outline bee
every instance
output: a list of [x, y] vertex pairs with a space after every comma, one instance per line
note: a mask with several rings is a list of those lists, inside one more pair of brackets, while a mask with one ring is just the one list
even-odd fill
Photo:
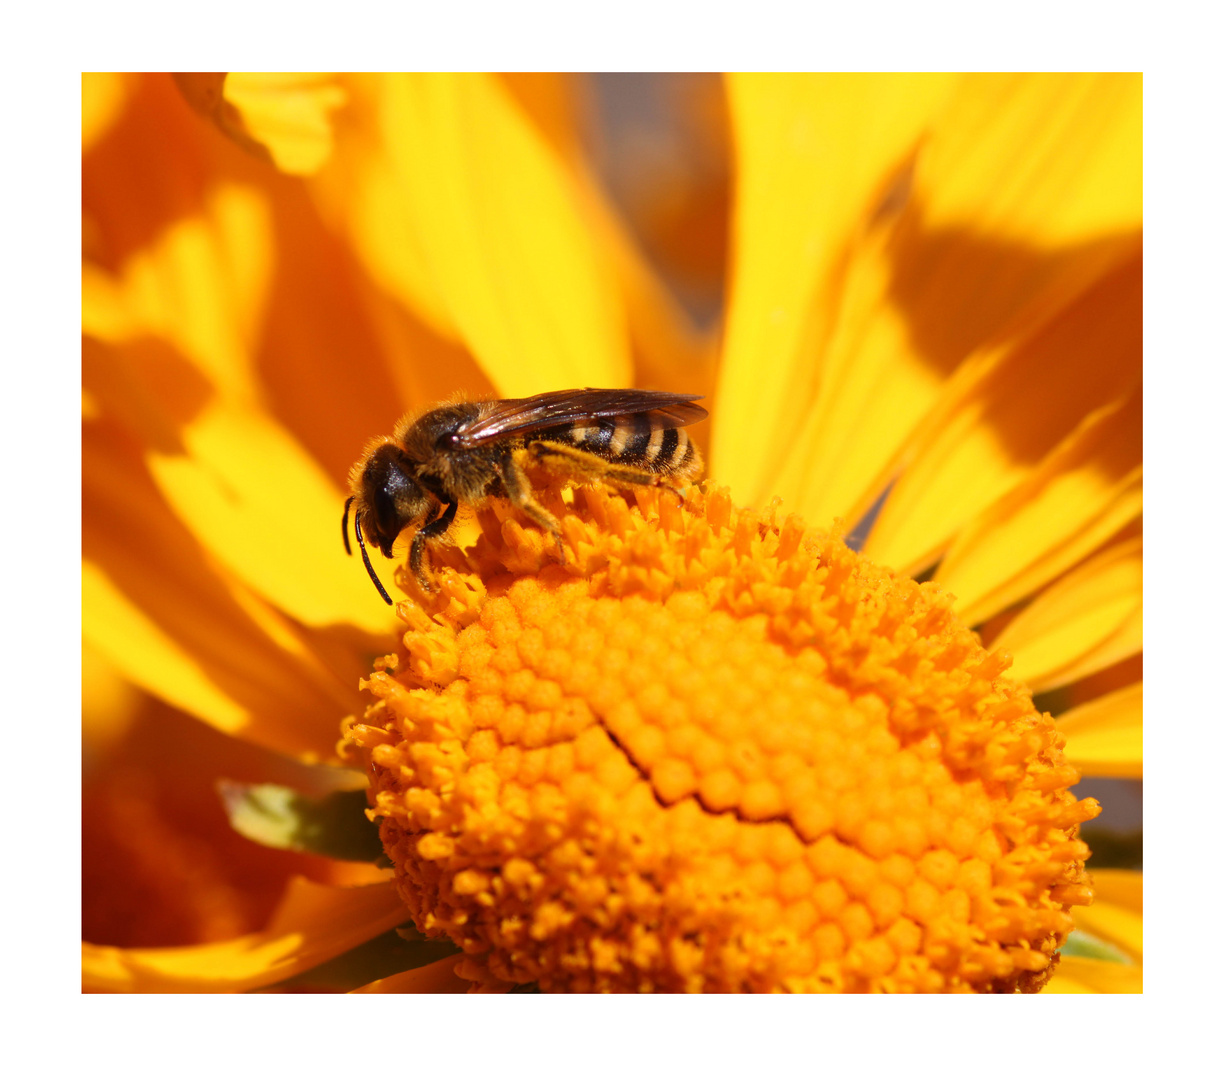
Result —
[[348, 514], [355, 503], [354, 530], [368, 574], [387, 605], [393, 602], [375, 573], [366, 548], [367, 541], [389, 558], [402, 530], [414, 524], [419, 526], [410, 546], [409, 565], [424, 592], [432, 591], [424, 567], [425, 545], [445, 535], [461, 504], [479, 506], [491, 498], [505, 498], [553, 536], [563, 552], [558, 520], [536, 502], [524, 467], [531, 463], [574, 479], [599, 479], [620, 486], [663, 486], [673, 490], [701, 475], [702, 456], [683, 428], [708, 416], [695, 395], [650, 391], [587, 388], [549, 392], [525, 398], [444, 404], [416, 418], [404, 417], [390, 436], [376, 439], [352, 468], [342, 522], [345, 549], [350, 556]]

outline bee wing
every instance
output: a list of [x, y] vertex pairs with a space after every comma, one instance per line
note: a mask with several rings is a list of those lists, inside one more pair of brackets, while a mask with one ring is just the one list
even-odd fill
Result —
[[467, 449], [510, 435], [523, 435], [570, 423], [592, 419], [645, 414], [654, 428], [682, 427], [707, 417], [707, 410], [694, 403], [700, 395], [629, 389], [586, 389], [550, 392], [519, 399], [508, 399], [486, 403], [482, 415], [460, 426], [454, 434], [456, 444]]

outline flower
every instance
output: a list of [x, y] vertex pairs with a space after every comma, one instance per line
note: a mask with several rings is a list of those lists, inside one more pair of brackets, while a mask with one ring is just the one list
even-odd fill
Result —
[[[277, 777], [320, 796], [356, 783], [332, 767], [342, 718], [346, 761], [367, 768], [393, 873], [299, 854], [267, 876], [260, 905], [173, 940], [117, 939], [86, 947], [86, 986], [101, 989], [249, 988], [299, 976], [408, 920], [469, 950], [369, 974], [375, 992], [535, 980], [545, 988], [720, 988], [1036, 989], [1074, 919], [1080, 923], [1048, 988], [1130, 988], [1140, 972], [1139, 885], [1121, 871], [1098, 875], [1093, 908], [1075, 830], [1093, 808], [1066, 792], [1076, 773], [1140, 775], [1140, 78], [1124, 76], [733, 76], [724, 82], [734, 157], [728, 296], [720, 346], [690, 323], [590, 174], [568, 79], [508, 76], [185, 77], [86, 77], [84, 100], [84, 622], [87, 651], [118, 691], [96, 775], [106, 788], [136, 744], [123, 716], [153, 706], [280, 756]], [[436, 560], [443, 588], [398, 606], [409, 627], [394, 661], [396, 623], [335, 537], [344, 477], [359, 448], [398, 416], [456, 392], [512, 397], [558, 387], [638, 383], [707, 394], [709, 486], [674, 507], [668, 497], [547, 488], [572, 555], [561, 566], [539, 532], [496, 505]], [[217, 839], [215, 822], [191, 843], [151, 799], [132, 815], [159, 898], [184, 889]], [[697, 641], [661, 665], [647, 649], [615, 669], [616, 639]], [[862, 562], [834, 535], [785, 519], [790, 510], [812, 526], [866, 522]], [[785, 721], [817, 699], [829, 725], [803, 731]], [[941, 634], [944, 685], [913, 645]], [[771, 719], [746, 747], [733, 720], [762, 709]], [[761, 657], [781, 641], [799, 658], [773, 670]], [[773, 638], [716, 637], [727, 620]], [[565, 643], [559, 626], [613, 635]], [[661, 249], [684, 240], [674, 225], [655, 234]], [[1059, 713], [1053, 728], [1022, 683]]]

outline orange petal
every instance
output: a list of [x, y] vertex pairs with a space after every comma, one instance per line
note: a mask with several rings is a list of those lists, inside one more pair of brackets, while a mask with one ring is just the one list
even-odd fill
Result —
[[1110, 546], [1048, 588], [1003, 629], [992, 647], [1011, 650], [1015, 660], [1010, 674], [1038, 692], [1066, 684], [1142, 651], [1142, 538], [1138, 537]]
[[1143, 749], [1143, 683], [1138, 683], [1077, 706], [1057, 718], [1057, 728], [1067, 739], [1066, 754], [1070, 763], [1085, 775], [1134, 778], [1142, 777]]
[[335, 888], [297, 879], [292, 882], [279, 910], [265, 931], [216, 944], [180, 948], [126, 949], [82, 943], [83, 989], [90, 992], [165, 993], [240, 992], [276, 983], [324, 962], [410, 919], [392, 883], [355, 888]]
[[977, 516], [952, 543], [934, 576], [956, 595], [961, 618], [973, 626], [1030, 595], [1093, 552], [1141, 515], [1143, 498], [1141, 454], [1142, 394], [1138, 389], [1123, 402], [1093, 412], [1016, 487]]
[[109, 749], [120, 743], [137, 718], [138, 710], [145, 700], [134, 685], [98, 650], [83, 641], [81, 658], [82, 678], [81, 700], [82, 706], [82, 747], [85, 770], [105, 758]]
[[365, 131], [354, 127], [333, 177], [320, 176], [320, 191], [350, 221], [358, 247], [377, 279], [444, 333], [454, 333], [472, 351], [502, 394], [515, 395], [571, 385], [623, 385], [631, 372], [624, 318], [612, 281], [588, 233], [563, 162], [495, 77], [476, 74], [380, 75], [363, 103], [371, 115]]
[[455, 965], [463, 957], [448, 957], [428, 965], [376, 980], [350, 992], [361, 994], [414, 994], [437, 993], [466, 993], [472, 984], [454, 974]]
[[[1014, 348], [990, 351], [961, 369], [906, 451], [909, 460], [886, 501], [865, 545], [872, 558], [906, 572], [916, 572], [938, 557], [959, 529], [1030, 475], [1093, 411], [1123, 400], [1135, 391], [1141, 380], [1141, 263], [1135, 258]], [[1140, 423], [1126, 425], [1115, 454], [1141, 462]], [[1111, 484], [1112, 462], [1104, 460], [1099, 467]]]

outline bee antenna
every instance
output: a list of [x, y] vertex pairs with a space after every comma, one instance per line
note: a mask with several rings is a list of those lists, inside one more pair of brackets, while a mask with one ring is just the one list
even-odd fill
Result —
[[354, 500], [354, 496], [351, 496], [345, 501], [342, 519], [342, 533], [345, 550], [348, 555], [352, 555], [349, 539], [348, 526], [349, 510], [351, 505]]
[[[360, 547], [365, 567], [371, 579], [382, 597], [388, 605], [393, 605], [393, 601], [379, 580], [374, 570], [368, 555], [361, 528], [361, 516], [359, 512], [354, 517], [354, 529], [357, 540]], [[345, 513], [345, 521], [347, 512], [347, 507]], [[345, 540], [347, 536], [345, 528]]]

